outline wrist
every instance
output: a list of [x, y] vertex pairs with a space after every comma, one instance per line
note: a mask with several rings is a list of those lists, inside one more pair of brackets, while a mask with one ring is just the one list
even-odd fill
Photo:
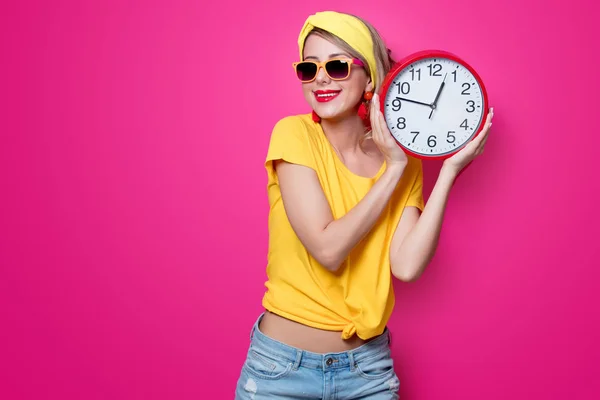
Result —
[[454, 168], [447, 165], [443, 165], [440, 172], [440, 177], [441, 177], [452, 182], [456, 179], [458, 175], [458, 171]]
[[386, 168], [385, 173], [394, 177], [399, 180], [403, 174], [404, 171], [407, 165], [407, 163], [388, 163], [387, 165], [386, 163]]

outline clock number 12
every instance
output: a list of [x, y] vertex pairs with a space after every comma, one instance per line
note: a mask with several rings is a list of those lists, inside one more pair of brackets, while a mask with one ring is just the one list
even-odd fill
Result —
[[[441, 64], [436, 64], [430, 64], [428, 65], [429, 71], [430, 76], [442, 76], [441, 74], [442, 68]], [[434, 70], [435, 68], [435, 72]]]

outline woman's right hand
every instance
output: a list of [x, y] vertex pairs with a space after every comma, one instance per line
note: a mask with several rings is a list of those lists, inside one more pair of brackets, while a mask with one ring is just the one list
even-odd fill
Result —
[[378, 94], [374, 94], [370, 106], [370, 116], [373, 140], [384, 157], [388, 167], [397, 165], [403, 168], [407, 165], [408, 161], [407, 155], [397, 143], [388, 128], [383, 115], [380, 109], [380, 102]]

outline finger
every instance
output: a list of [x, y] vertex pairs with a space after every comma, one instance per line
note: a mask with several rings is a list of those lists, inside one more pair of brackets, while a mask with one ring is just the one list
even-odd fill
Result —
[[370, 119], [371, 129], [371, 134], [373, 141], [374, 139], [375, 144], [379, 146], [380, 140], [379, 141], [378, 131], [376, 123], [375, 112], [375, 101], [374, 96], [369, 105], [370, 107], [369, 115]]
[[491, 129], [492, 123], [490, 123], [484, 128], [484, 132], [482, 132], [478, 141], [478, 149], [482, 149], [485, 145], [489, 137], [489, 133]]
[[483, 148], [485, 145], [490, 136], [489, 133], [491, 130], [491, 128], [492, 124], [490, 124], [488, 128], [488, 131], [480, 146]]
[[483, 128], [476, 138], [472, 140], [478, 147], [482, 145], [482, 143], [486, 141], [489, 133], [490, 128], [492, 123], [488, 121], [492, 120], [491, 119], [488, 114], [488, 117], [485, 124]]
[[391, 146], [395, 144], [395, 140], [392, 135], [388, 127], [384, 117], [382, 113], [380, 111], [379, 114], [379, 124], [381, 132], [386, 142], [389, 146]]
[[484, 122], [484, 127], [480, 135], [478, 136], [480, 137], [483, 135], [487, 134], [487, 133], [489, 130], [489, 125], [490, 127], [492, 123], [493, 113], [493, 107], [490, 112], [488, 112], [485, 123]]
[[493, 107], [491, 107], [488, 112], [486, 120], [486, 122], [490, 122], [491, 124], [494, 114], [494, 112]]
[[375, 113], [376, 117], [378, 130], [381, 136], [381, 138], [387, 145], [391, 145], [394, 141], [393, 137], [391, 136], [391, 132], [389, 132], [385, 118], [380, 108], [380, 99], [378, 95], [374, 96], [377, 100]]
[[377, 94], [374, 94], [372, 101], [373, 105], [372, 116], [372, 122], [373, 134], [377, 136], [378, 142], [382, 144], [384, 143], [384, 138], [382, 134], [382, 131], [380, 123], [379, 114], [379, 100]]
[[376, 110], [377, 96], [375, 93], [372, 99], [371, 98], [370, 109], [370, 115], [371, 125], [373, 132], [373, 136], [375, 136], [377, 129], [377, 115]]
[[486, 124], [479, 134], [473, 141], [478, 146], [482, 143], [487, 136], [489, 131], [489, 124]]

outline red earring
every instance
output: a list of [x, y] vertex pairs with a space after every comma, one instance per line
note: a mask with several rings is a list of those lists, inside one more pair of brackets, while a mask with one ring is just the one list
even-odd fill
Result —
[[368, 128], [371, 126], [369, 112], [366, 103], [361, 103], [358, 110], [358, 115], [361, 119], [362, 120], [364, 125]]
[[367, 107], [365, 103], [361, 103], [358, 110], [358, 115], [363, 121], [363, 122], [367, 120], [368, 118], [368, 114]]
[[366, 127], [370, 128], [370, 120], [367, 102], [371, 100], [373, 96], [373, 92], [365, 92], [363, 96], [365, 102], [361, 103], [358, 110], [358, 115], [361, 119]]
[[313, 109], [312, 114], [312, 120], [317, 123], [319, 123], [321, 120], [321, 118], [317, 115], [315, 111]]

